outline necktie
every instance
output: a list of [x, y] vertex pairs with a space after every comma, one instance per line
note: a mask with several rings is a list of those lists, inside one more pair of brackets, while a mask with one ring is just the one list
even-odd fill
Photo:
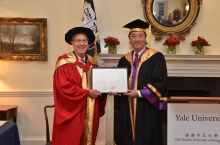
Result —
[[138, 56], [139, 56], [136, 52], [135, 57], [134, 64], [132, 65], [136, 66], [138, 62]]
[[79, 60], [84, 63], [85, 63], [85, 60], [82, 58]]

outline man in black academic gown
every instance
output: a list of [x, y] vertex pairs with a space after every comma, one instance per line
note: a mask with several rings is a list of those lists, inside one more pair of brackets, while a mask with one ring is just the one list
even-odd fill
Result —
[[116, 96], [121, 107], [122, 129], [122, 139], [124, 145], [163, 145], [162, 130], [162, 121], [161, 114], [162, 110], [166, 110], [166, 105], [162, 102], [168, 98], [166, 98], [167, 94], [167, 73], [166, 62], [163, 54], [156, 50], [146, 46], [146, 34], [145, 29], [149, 27], [148, 23], [138, 19], [131, 22], [124, 26], [124, 28], [129, 28], [130, 30], [128, 37], [129, 37], [129, 42], [134, 49], [130, 52], [129, 52], [124, 56], [120, 59], [117, 67], [128, 67], [128, 80], [129, 84], [128, 92], [120, 96]]

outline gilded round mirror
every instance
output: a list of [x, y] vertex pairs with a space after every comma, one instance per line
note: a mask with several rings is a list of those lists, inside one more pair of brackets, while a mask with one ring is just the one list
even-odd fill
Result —
[[202, 0], [140, 0], [142, 1], [144, 14], [146, 21], [151, 25], [152, 31], [152, 32], [155, 36], [155, 40], [161, 40], [164, 34], [165, 35], [177, 35], [180, 39], [185, 40], [185, 36], [190, 33], [191, 28], [196, 24], [195, 21], [199, 13], [200, 7], [201, 3], [202, 5]]

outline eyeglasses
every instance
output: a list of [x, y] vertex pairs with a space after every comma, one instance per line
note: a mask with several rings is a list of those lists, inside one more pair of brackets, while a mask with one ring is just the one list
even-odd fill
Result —
[[82, 43], [80, 42], [86, 43], [89, 41], [85, 39], [82, 40], [78, 39], [74, 40], [71, 40], [77, 42], [78, 43]]

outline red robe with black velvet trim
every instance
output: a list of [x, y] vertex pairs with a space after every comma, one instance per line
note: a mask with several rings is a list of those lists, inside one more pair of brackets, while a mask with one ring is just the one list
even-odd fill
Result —
[[[54, 120], [52, 138], [52, 145], [80, 145], [83, 136], [84, 124], [84, 120], [86, 111], [86, 107], [87, 99], [89, 95], [89, 90], [83, 89], [82, 86], [82, 79], [80, 74], [77, 68], [77, 66], [84, 68], [86, 71], [91, 65], [97, 67], [90, 62], [89, 59], [85, 65], [72, 55], [73, 62], [64, 63], [57, 68], [54, 74], [53, 90], [54, 92], [54, 101], [55, 105]], [[99, 118], [104, 115], [104, 110], [106, 102], [106, 96], [100, 96], [95, 99], [94, 109], [93, 124], [93, 135], [92, 140], [93, 140], [91, 145], [95, 145], [95, 142], [98, 130], [99, 122]], [[67, 60], [70, 56], [66, 54], [60, 57], [59, 56], [57, 63], [63, 60]]]

